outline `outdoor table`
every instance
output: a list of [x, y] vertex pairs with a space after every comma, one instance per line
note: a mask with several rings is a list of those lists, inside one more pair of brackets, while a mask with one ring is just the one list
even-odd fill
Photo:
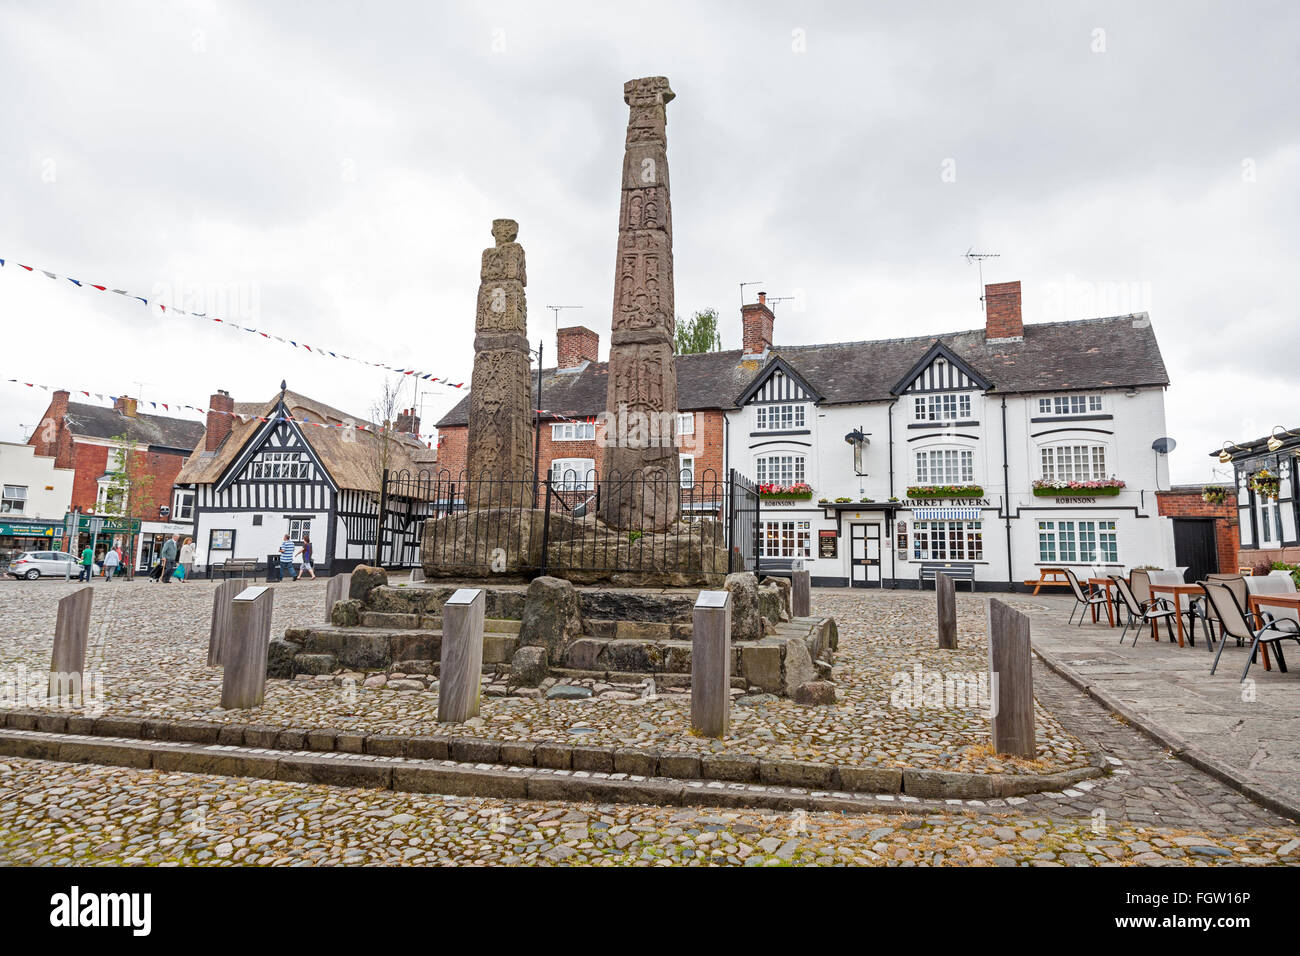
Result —
[[[1087, 579], [1090, 585], [1104, 589], [1106, 597], [1106, 609], [1110, 628], [1115, 626], [1114, 600], [1112, 594], [1112, 588], [1116, 585], [1111, 577], [1091, 577]], [[1097, 606], [1093, 605], [1093, 620], [1098, 621], [1098, 613]]]
[[[1253, 613], [1262, 621], [1260, 606], [1268, 606], [1291, 609], [1300, 611], [1300, 594], [1294, 593], [1282, 593], [1278, 594], [1249, 594], [1249, 610]], [[1266, 671], [1271, 669], [1266, 643], [1261, 643], [1260, 647]]]
[[[1194, 597], [1203, 594], [1201, 587], [1195, 584], [1157, 584], [1153, 583], [1149, 586], [1153, 596], [1159, 593], [1164, 593], [1172, 595], [1176, 613], [1178, 645], [1184, 647], [1184, 631], [1182, 621], [1182, 615], [1181, 600], [1182, 596]], [[1157, 622], [1153, 619], [1151, 625], [1154, 640], [1159, 640], [1156, 626]]]
[[1025, 581], [1025, 585], [1034, 584], [1033, 594], [1037, 595], [1041, 587], [1048, 586], [1060, 586], [1069, 587], [1069, 582], [1064, 568], [1056, 567], [1040, 569], [1040, 578], [1036, 581]]

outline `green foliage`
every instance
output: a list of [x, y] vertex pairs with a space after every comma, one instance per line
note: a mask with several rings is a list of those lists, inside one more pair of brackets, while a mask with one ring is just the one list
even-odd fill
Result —
[[718, 329], [718, 314], [714, 308], [697, 311], [689, 320], [677, 321], [674, 348], [677, 355], [702, 353], [721, 350], [721, 344]]
[[108, 456], [106, 472], [110, 477], [104, 503], [95, 512], [104, 517], [131, 517], [133, 503], [140, 504], [150, 499], [155, 476], [149, 472], [143, 454], [144, 448], [124, 433], [111, 438], [114, 445]]

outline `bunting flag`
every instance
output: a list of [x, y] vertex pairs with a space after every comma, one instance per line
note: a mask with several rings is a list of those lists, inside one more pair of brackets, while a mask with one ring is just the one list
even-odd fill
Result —
[[467, 389], [468, 383], [416, 369], [399, 368], [389, 364], [351, 356], [337, 351], [287, 338], [264, 330], [242, 326], [233, 320], [190, 311], [158, 302], [151, 306], [149, 298], [129, 291], [58, 274], [47, 270], [0, 258], [0, 268], [12, 264], [30, 273], [40, 272], [52, 280], [58, 281], [65, 279], [79, 288], [88, 288], [103, 292], [109, 292], [140, 301], [145, 308], [157, 307], [164, 316], [169, 314], [185, 316], [202, 321], [211, 321], [236, 331], [241, 331], [269, 340], [273, 339], [296, 349], [303, 349], [315, 355], [354, 362], [458, 389]]
[[[286, 416], [270, 417], [209, 409], [186, 403], [147, 400], [139, 402], [154, 409], [169, 412], [192, 411], [200, 415], [216, 414], [232, 416], [243, 422], [255, 420], [262, 422], [275, 421], [291, 421], [300, 425], [323, 428], [344, 428], [353, 427], [362, 431], [379, 431], [377, 427], [361, 423], [351, 425], [320, 422]], [[49, 392], [62, 391], [115, 404], [119, 396], [77, 388], [56, 387], [15, 378], [6, 378], [7, 382]], [[533, 413], [570, 423], [595, 423], [595, 418], [576, 419], [545, 409], [534, 409]], [[415, 436], [422, 440], [439, 438], [437, 433], [421, 433]], [[439, 439], [439, 447], [443, 439]]]

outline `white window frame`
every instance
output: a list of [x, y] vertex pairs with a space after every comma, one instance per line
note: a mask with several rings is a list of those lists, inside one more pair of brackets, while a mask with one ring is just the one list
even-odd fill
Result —
[[691, 412], [678, 413], [677, 426], [677, 435], [695, 435], [695, 413]]
[[310, 534], [312, 519], [311, 517], [291, 517], [287, 519], [288, 526], [287, 529], [291, 541], [296, 545], [303, 545], [303, 534]]
[[919, 422], [971, 420], [973, 402], [971, 392], [936, 392], [915, 395], [913, 406], [914, 420]]
[[0, 513], [13, 514], [24, 514], [28, 497], [28, 486], [20, 485], [5, 484], [0, 492]]
[[196, 494], [195, 490], [175, 489], [174, 494], [171, 514], [174, 521], [187, 521], [193, 519], [194, 510], [196, 499]]
[[1258, 532], [1259, 541], [1256, 547], [1281, 547], [1281, 512], [1280, 503], [1259, 494], [1254, 494], [1255, 502], [1254, 507]]
[[758, 456], [755, 460], [755, 474], [757, 484], [768, 484], [789, 485], [806, 482], [806, 456], [790, 452], [779, 452]]
[[[108, 476], [97, 479], [96, 512], [104, 512], [109, 506], [109, 493], [112, 488], [113, 476]], [[121, 514], [126, 514], [130, 498], [130, 488], [122, 488], [121, 493], [123, 499], [120, 508]]]
[[760, 540], [761, 556], [768, 558], [812, 558], [811, 531], [811, 522], [801, 519], [783, 519], [762, 520], [760, 527]]
[[1055, 417], [1099, 413], [1103, 411], [1103, 399], [1100, 393], [1070, 393], [1072, 394], [1038, 397], [1038, 415]]
[[680, 480], [682, 489], [687, 490], [694, 488], [695, 480], [695, 465], [696, 459], [694, 455], [680, 455], [679, 460], [680, 464], [679, 469]]
[[556, 490], [567, 491], [594, 491], [595, 481], [595, 460], [588, 458], [552, 459], [550, 466], [552, 485]]
[[552, 424], [552, 441], [587, 441], [595, 439], [595, 422], [563, 422]]
[[789, 431], [805, 429], [807, 420], [807, 403], [780, 403], [778, 404], [765, 404], [756, 406], [755, 431]]
[[[942, 446], [915, 450], [913, 457], [913, 465], [916, 485], [964, 485], [975, 484], [974, 449], [958, 446]], [[937, 456], [941, 472], [936, 474], [935, 461]], [[948, 477], [955, 474], [960, 477]]]
[[1094, 442], [1064, 442], [1040, 446], [1039, 465], [1041, 479], [1051, 481], [1089, 481], [1104, 480], [1109, 476], [1106, 444]]
[[921, 561], [936, 560], [983, 561], [984, 557], [982, 521], [948, 520], [913, 520], [911, 528], [911, 560]]
[[1117, 522], [1113, 520], [1100, 520], [1052, 519], [1037, 522], [1039, 541], [1039, 562], [1082, 565], [1119, 565], [1118, 533]]
[[309, 478], [309, 460], [302, 452], [290, 451], [262, 451], [254, 458], [250, 465], [250, 478], [254, 480], [301, 480]]

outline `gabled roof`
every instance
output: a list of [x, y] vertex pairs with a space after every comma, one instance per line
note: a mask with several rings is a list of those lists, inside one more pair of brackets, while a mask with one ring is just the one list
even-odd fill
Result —
[[982, 390], [991, 390], [993, 384], [959, 357], [941, 341], [936, 340], [933, 345], [895, 385], [891, 390], [891, 394], [898, 395], [904, 392], [938, 359], [942, 358], [953, 368], [957, 369], [972, 384]]
[[112, 439], [122, 435], [139, 444], [190, 451], [201, 443], [204, 430], [204, 423], [186, 419], [140, 413], [133, 416], [122, 415], [116, 408], [69, 402], [65, 419], [73, 435], [102, 439]]
[[[297, 429], [337, 486], [343, 489], [378, 491], [380, 483], [378, 436], [372, 430], [316, 427], [305, 423]], [[215, 452], [197, 451], [187, 459], [176, 479], [176, 484], [205, 484], [217, 482], [250, 441], [254, 440], [263, 426], [263, 418], [274, 418], [281, 399], [278, 392], [271, 400], [260, 403], [235, 403], [236, 414], [245, 418], [235, 418], [230, 432]], [[284, 405], [296, 421], [343, 425], [349, 420], [358, 425], [373, 425], [361, 416], [353, 416], [297, 393], [285, 392]], [[391, 450], [390, 470], [414, 470], [432, 463], [436, 454], [410, 435], [394, 434], [395, 445]], [[200, 441], [197, 447], [203, 449], [204, 442]]]
[[743, 406], [753, 399], [777, 373], [782, 374], [799, 388], [810, 399], [816, 403], [821, 401], [821, 394], [812, 386], [784, 359], [779, 354], [773, 353], [769, 361], [752, 380], [748, 387], [735, 399], [735, 406]]
[[[1034, 393], [1169, 385], [1169, 380], [1151, 321], [1145, 312], [1111, 317], [1025, 325], [1022, 339], [986, 341], [984, 328], [951, 333], [881, 340], [778, 347], [772, 349], [820, 396], [822, 404], [853, 404], [895, 400], [893, 389], [936, 345], [943, 345], [944, 353], [979, 375], [997, 393]], [[740, 350], [676, 356], [680, 410], [736, 409], [736, 401], [760, 372], [759, 362], [745, 359]], [[541, 406], [561, 416], [591, 418], [605, 410], [609, 363], [592, 363], [580, 372], [544, 370]], [[438, 421], [439, 428], [468, 424], [468, 396]]]

